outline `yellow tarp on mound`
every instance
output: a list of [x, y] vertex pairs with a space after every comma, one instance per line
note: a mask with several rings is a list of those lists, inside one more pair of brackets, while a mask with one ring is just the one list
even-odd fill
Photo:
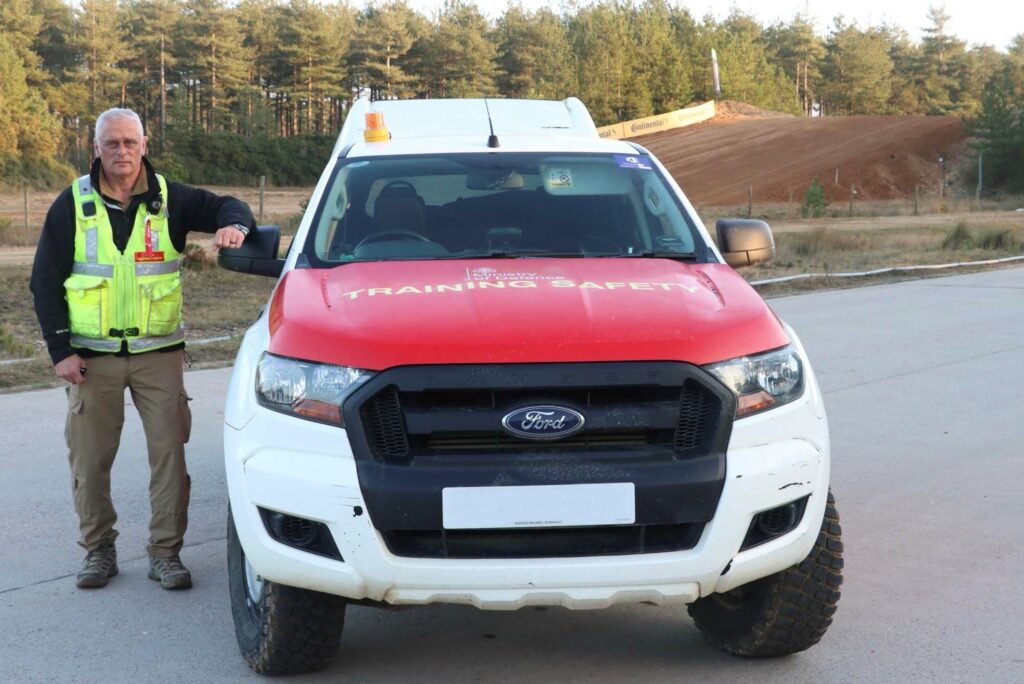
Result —
[[642, 118], [597, 128], [600, 138], [618, 139], [631, 138], [662, 131], [687, 126], [713, 118], [716, 112], [714, 100], [655, 116]]

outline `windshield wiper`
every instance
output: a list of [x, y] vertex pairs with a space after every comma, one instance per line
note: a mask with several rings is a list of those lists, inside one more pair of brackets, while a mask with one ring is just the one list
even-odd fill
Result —
[[431, 259], [446, 260], [491, 259], [545, 258], [582, 258], [588, 255], [581, 251], [569, 251], [565, 252], [544, 250], [492, 250], [467, 254], [463, 253], [436, 257]]
[[698, 257], [695, 252], [663, 251], [650, 250], [645, 251], [624, 254], [608, 255], [613, 256], [636, 258], [662, 258], [687, 261], [696, 261]]

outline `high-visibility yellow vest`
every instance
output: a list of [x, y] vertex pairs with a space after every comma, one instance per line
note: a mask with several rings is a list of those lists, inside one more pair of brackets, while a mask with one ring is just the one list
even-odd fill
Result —
[[115, 247], [113, 231], [104, 203], [90, 176], [85, 174], [72, 184], [76, 219], [74, 262], [71, 276], [64, 283], [69, 314], [72, 346], [106, 352], [118, 352], [125, 341], [129, 352], [137, 353], [180, 344], [184, 339], [184, 329], [181, 316], [182, 294], [180, 273], [181, 257], [173, 245], [169, 233], [166, 180], [161, 176], [157, 176], [163, 202], [159, 207], [139, 205], [130, 237], [123, 254]]

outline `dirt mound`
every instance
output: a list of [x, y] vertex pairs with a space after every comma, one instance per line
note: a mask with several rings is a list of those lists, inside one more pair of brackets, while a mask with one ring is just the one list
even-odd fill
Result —
[[754, 118], [758, 119], [787, 117], [792, 118], [794, 115], [761, 108], [756, 106], [741, 102], [728, 100], [722, 100], [715, 103], [716, 114], [710, 121], [714, 123], [719, 123], [741, 119], [749, 119]]
[[923, 195], [936, 193], [943, 173], [938, 158], [944, 156], [948, 181], [952, 180], [950, 172], [964, 152], [966, 136], [962, 120], [952, 117], [894, 116], [806, 117], [734, 114], [758, 109], [730, 102], [723, 110], [730, 118], [645, 136], [635, 139], [658, 156], [697, 206], [745, 205], [751, 185], [755, 202], [778, 201], [801, 200], [808, 185], [817, 177], [831, 201], [846, 200], [853, 184], [859, 200], [911, 198], [918, 184]]

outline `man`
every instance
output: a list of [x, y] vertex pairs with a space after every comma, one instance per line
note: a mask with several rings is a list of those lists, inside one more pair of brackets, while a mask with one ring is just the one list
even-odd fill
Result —
[[189, 229], [215, 233], [213, 248], [240, 246], [253, 224], [252, 212], [241, 201], [169, 181], [156, 174], [145, 156], [147, 140], [139, 116], [131, 110], [113, 108], [101, 114], [95, 123], [95, 159], [90, 174], [77, 179], [50, 206], [39, 242], [31, 278], [36, 313], [58, 377], [69, 383], [66, 428], [74, 503], [79, 518], [80, 544], [87, 552], [77, 579], [78, 588], [104, 587], [118, 572], [115, 546], [117, 517], [110, 497], [110, 472], [118, 448], [124, 416], [124, 388], [128, 388], [144, 425], [150, 466], [149, 577], [166, 589], [191, 588], [191, 574], [178, 557], [186, 528], [190, 483], [183, 452], [192, 421], [183, 384], [184, 335], [181, 314], [180, 259]]

